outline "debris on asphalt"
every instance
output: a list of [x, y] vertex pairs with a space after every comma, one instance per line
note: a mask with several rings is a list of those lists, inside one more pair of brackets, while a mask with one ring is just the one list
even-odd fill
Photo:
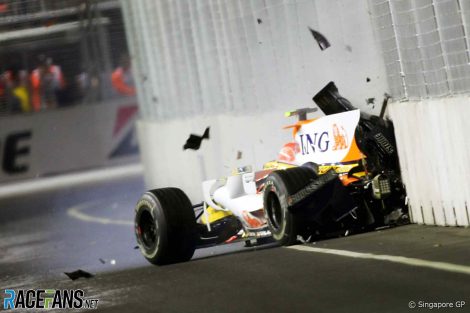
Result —
[[438, 243], [434, 244], [433, 246], [437, 248], [437, 247], [441, 247], [442, 245]]
[[297, 241], [299, 241], [303, 244], [307, 243], [307, 242], [301, 235], [297, 235]]
[[64, 272], [64, 274], [68, 276], [71, 280], [75, 280], [81, 278], [90, 278], [94, 277], [94, 275], [88, 272], [84, 271], [80, 269], [79, 270], [72, 272]]
[[330, 44], [326, 38], [326, 37], [317, 31], [309, 27], [309, 29], [312, 35], [317, 42], [319, 46], [322, 51], [330, 47]]
[[190, 135], [183, 147], [183, 150], [190, 149], [194, 150], [198, 150], [200, 147], [203, 139], [209, 139], [209, 133], [210, 127], [207, 127], [205, 130], [203, 135], [202, 136], [193, 134], [190, 134]]
[[368, 76], [366, 79], [366, 82], [370, 82], [371, 80]]
[[352, 47], [350, 45], [346, 45], [345, 48], [348, 52], [352, 52]]
[[241, 151], [237, 151], [237, 155], [236, 159], [238, 160], [242, 159], [242, 152]]
[[262, 24], [262, 19], [258, 18], [257, 21], [258, 24]]
[[139, 248], [140, 247], [136, 245], [135, 247], [134, 245], [134, 250], [138, 250]]
[[381, 230], [389, 229], [390, 227], [390, 225], [386, 225], [378, 227], [377, 228], [376, 226], [375, 231], [380, 232], [381, 232]]
[[116, 260], [114, 259], [109, 260], [105, 259], [99, 258], [99, 261], [103, 264], [110, 263], [108, 264], [114, 265], [116, 264]]
[[298, 234], [297, 239], [298, 241], [304, 244], [309, 243], [311, 242], [312, 236], [311, 234], [306, 240], [303, 236], [299, 235]]

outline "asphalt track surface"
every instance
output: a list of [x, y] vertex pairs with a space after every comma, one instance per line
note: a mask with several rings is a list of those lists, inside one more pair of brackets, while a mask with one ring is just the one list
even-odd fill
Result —
[[[413, 225], [353, 236], [331, 239], [292, 248], [270, 247], [243, 248], [241, 244], [230, 245], [197, 251], [191, 262], [160, 267], [148, 264], [136, 249], [132, 226], [133, 206], [144, 189], [142, 178], [128, 178], [106, 183], [93, 184], [11, 198], [0, 199], [0, 300], [4, 299], [3, 289], [83, 289], [86, 297], [99, 299], [98, 312], [411, 312], [415, 311], [470, 312], [470, 229], [429, 227]], [[93, 278], [72, 281], [62, 273], [81, 269], [95, 274]], [[454, 308], [433, 309], [418, 307], [440, 302], [453, 303]], [[417, 259], [418, 264], [410, 265], [395, 256]], [[457, 301], [465, 301], [463, 308], [455, 308]], [[345, 256], [334, 254], [338, 251], [347, 251]], [[409, 309], [410, 301], [414, 301], [416, 308]], [[360, 253], [361, 257], [352, 257], [351, 252]], [[386, 259], [373, 259], [377, 256], [386, 255]], [[439, 265], [433, 269], [426, 262]]]

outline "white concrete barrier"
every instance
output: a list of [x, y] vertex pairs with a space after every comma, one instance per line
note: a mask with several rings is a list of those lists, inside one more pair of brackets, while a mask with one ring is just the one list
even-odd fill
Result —
[[408, 195], [410, 201], [412, 221], [421, 224], [451, 226], [469, 226], [470, 216], [470, 133], [469, 129], [470, 113], [470, 96], [465, 96], [454, 97], [429, 100], [392, 103], [389, 108], [391, 117], [394, 122], [401, 168]]

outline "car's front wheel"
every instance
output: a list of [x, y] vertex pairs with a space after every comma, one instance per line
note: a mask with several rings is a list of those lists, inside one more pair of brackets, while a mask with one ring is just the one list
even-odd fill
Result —
[[182, 190], [175, 188], [164, 188], [160, 189], [151, 190], [145, 193], [138, 202], [135, 209], [135, 231], [137, 242], [144, 257], [150, 262], [157, 265], [161, 265], [182, 262], [190, 260], [194, 253], [197, 241], [197, 230], [194, 212], [190, 201], [186, 195]]

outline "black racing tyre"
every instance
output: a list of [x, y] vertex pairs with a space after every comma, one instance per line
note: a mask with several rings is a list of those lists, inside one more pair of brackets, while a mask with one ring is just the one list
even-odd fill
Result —
[[196, 247], [197, 239], [197, 230], [195, 216], [190, 200], [182, 190], [175, 188], [164, 188], [147, 191], [138, 202], [135, 209], [135, 230], [137, 242], [144, 257], [151, 263], [158, 265], [162, 265], [188, 261], [192, 258]]
[[300, 232], [301, 225], [302, 221], [294, 214], [289, 210], [288, 197], [299, 191], [317, 177], [315, 172], [309, 167], [297, 167], [284, 170], [273, 171], [267, 178], [265, 184], [265, 188], [263, 196], [265, 216], [270, 230], [274, 239], [281, 245], [291, 245], [297, 243], [297, 236]]
[[303, 164], [302, 163], [302, 167], [306, 167], [311, 168], [314, 172], [317, 177], [318, 175], [319, 171], [319, 167], [318, 164], [317, 164], [313, 162], [307, 162]]

